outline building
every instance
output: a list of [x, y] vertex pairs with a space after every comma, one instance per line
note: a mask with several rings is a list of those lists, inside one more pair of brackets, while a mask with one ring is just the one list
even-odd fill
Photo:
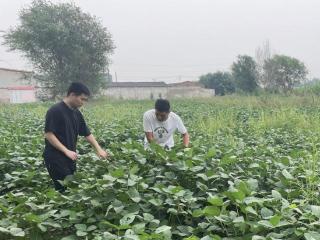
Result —
[[0, 68], [0, 102], [15, 103], [19, 103], [36, 102], [36, 86], [32, 83], [31, 78], [33, 72], [29, 71], [19, 70], [14, 69]]
[[146, 99], [169, 98], [167, 99], [178, 98], [205, 98], [214, 96], [214, 90], [210, 89], [205, 89], [200, 83], [189, 81], [184, 82], [171, 84], [167, 84], [164, 82], [113, 82], [109, 84], [107, 88], [102, 94], [108, 97], [118, 99], [135, 99], [139, 100]]
[[139, 100], [146, 99], [154, 99], [163, 97], [164, 99], [167, 95], [167, 84], [163, 82], [113, 82], [109, 84], [106, 90], [104, 91], [103, 95], [107, 96], [111, 98], [120, 99], [135, 99]]
[[211, 97], [215, 95], [215, 93], [214, 89], [205, 89], [203, 85], [198, 82], [190, 81], [186, 81], [184, 82], [169, 84], [168, 85], [168, 90], [167, 94], [168, 98], [204, 98]]

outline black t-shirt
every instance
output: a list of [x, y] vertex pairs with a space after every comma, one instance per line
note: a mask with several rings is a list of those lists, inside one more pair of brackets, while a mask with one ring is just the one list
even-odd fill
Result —
[[[45, 133], [52, 132], [64, 146], [68, 149], [72, 151], [76, 151], [76, 147], [77, 139], [78, 135], [83, 136], [88, 136], [91, 134], [81, 113], [78, 109], [72, 109], [69, 107], [62, 101], [54, 105], [47, 111], [45, 123]], [[45, 149], [43, 154], [44, 158], [49, 159], [66, 158], [66, 156], [60, 151], [50, 144], [50, 143], [46, 138], [45, 143]]]

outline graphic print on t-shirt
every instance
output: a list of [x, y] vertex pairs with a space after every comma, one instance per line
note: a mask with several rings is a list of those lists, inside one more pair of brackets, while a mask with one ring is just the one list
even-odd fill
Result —
[[168, 134], [168, 130], [166, 128], [162, 127], [158, 127], [154, 130], [155, 134], [156, 132], [157, 134], [160, 139], [164, 137], [164, 134]]

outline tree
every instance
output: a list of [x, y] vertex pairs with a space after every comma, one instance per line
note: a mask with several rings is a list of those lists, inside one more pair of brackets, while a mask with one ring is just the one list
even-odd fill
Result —
[[42, 0], [34, 0], [29, 7], [23, 9], [20, 13], [20, 25], [9, 30], [4, 37], [4, 44], [8, 45], [11, 51], [18, 50], [22, 52], [28, 60], [30, 60], [37, 72], [36, 76], [41, 86], [47, 89], [53, 98], [57, 96], [65, 93], [66, 89], [70, 82], [77, 81], [82, 82], [88, 86], [93, 93], [97, 92], [101, 86], [105, 85], [105, 75], [109, 62], [109, 55], [113, 53], [114, 45], [111, 36], [107, 30], [95, 17], [81, 11], [81, 9], [73, 4], [67, 3], [54, 4], [48, 1]]
[[292, 90], [293, 87], [298, 84], [305, 80], [308, 72], [306, 67], [305, 67], [304, 63], [300, 62], [298, 59], [283, 55], [274, 55], [271, 59], [267, 60], [264, 65], [264, 73], [269, 75], [265, 77], [270, 79], [266, 88], [273, 90], [281, 90], [285, 91]]
[[255, 57], [257, 65], [258, 77], [258, 82], [260, 86], [264, 88], [268, 83], [271, 80], [267, 78], [265, 78], [269, 75], [264, 73], [264, 68], [263, 68], [265, 61], [269, 60], [272, 56], [270, 44], [268, 40], [264, 42], [262, 46], [257, 48], [255, 52]]
[[233, 63], [232, 68], [232, 74], [235, 81], [237, 87], [242, 90], [246, 92], [253, 92], [258, 86], [258, 75], [257, 66], [253, 58], [249, 56], [245, 55], [239, 55], [237, 61]]
[[205, 86], [205, 88], [215, 89], [215, 93], [218, 95], [223, 95], [235, 92], [235, 86], [231, 74], [227, 72], [223, 72], [219, 71], [215, 73], [209, 73], [200, 77], [200, 81], [199, 82]]

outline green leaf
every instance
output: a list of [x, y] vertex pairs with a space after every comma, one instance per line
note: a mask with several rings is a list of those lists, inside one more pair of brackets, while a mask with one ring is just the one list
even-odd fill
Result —
[[320, 238], [320, 233], [314, 232], [307, 232], [309, 233], [305, 233], [304, 236], [306, 239], [307, 240], [319, 240]]
[[269, 209], [264, 207], [264, 208], [261, 209], [261, 214], [262, 218], [267, 219], [271, 217], [272, 215], [273, 217], [273, 211]]
[[133, 231], [137, 234], [142, 234], [145, 230], [145, 228], [146, 224], [144, 223], [140, 223], [136, 224], [132, 227]]
[[96, 227], [98, 226], [93, 225], [90, 225], [87, 229], [88, 232], [93, 231], [98, 228]]
[[75, 228], [80, 231], [84, 231], [84, 233], [87, 229], [87, 226], [84, 224], [75, 224]]
[[89, 201], [91, 202], [89, 203], [91, 203], [93, 207], [100, 207], [101, 205], [101, 204], [97, 199], [93, 199]]
[[78, 230], [77, 232], [76, 230], [76, 235], [81, 237], [82, 236], [86, 236], [87, 234], [87, 232], [85, 232]]
[[208, 181], [208, 179], [207, 175], [206, 175], [202, 173], [199, 173], [195, 175], [205, 181]]
[[254, 235], [253, 237], [252, 235], [252, 240], [265, 240], [266, 238], [262, 236]]
[[236, 217], [233, 221], [233, 223], [244, 223], [245, 221], [243, 216], [238, 216], [240, 217]]
[[280, 200], [282, 199], [282, 195], [277, 191], [276, 190], [272, 190], [272, 195], [275, 199]]
[[136, 216], [136, 215], [131, 213], [124, 216], [124, 217], [120, 219], [120, 224], [123, 225], [127, 225], [131, 224], [134, 220]]
[[103, 235], [104, 239], [109, 240], [114, 240], [118, 239], [118, 236], [115, 235], [110, 233], [111, 232], [104, 232]]
[[150, 203], [158, 207], [162, 205], [162, 200], [158, 199], [152, 199], [148, 201], [150, 202]]
[[312, 205], [311, 206], [311, 210], [313, 215], [319, 218], [320, 218], [320, 206]]
[[25, 236], [25, 232], [20, 228], [12, 227], [14, 228], [10, 228], [10, 233], [12, 236], [19, 237], [23, 237]]
[[241, 181], [237, 183], [237, 189], [244, 193], [246, 195], [250, 195], [251, 191], [249, 188], [247, 183], [242, 181]]
[[220, 160], [220, 164], [223, 165], [229, 165], [235, 163], [237, 160], [237, 156], [231, 155], [232, 156], [226, 155]]
[[47, 231], [47, 227], [43, 226], [42, 224], [38, 223], [37, 225], [39, 229], [43, 232], [46, 232]]
[[259, 186], [258, 181], [255, 179], [251, 178], [246, 181], [246, 182], [251, 191], [257, 191]]
[[[2, 227], [0, 227], [0, 232], [5, 233], [10, 233], [10, 231]], [[1, 236], [1, 235], [0, 234], [0, 236]]]
[[31, 213], [29, 213], [25, 215], [26, 220], [30, 222], [41, 223], [42, 221], [39, 216], [36, 215]]
[[208, 151], [206, 156], [207, 158], [211, 158], [215, 156], [216, 155], [216, 151], [215, 148], [210, 148]]
[[258, 222], [258, 224], [267, 228], [274, 228], [274, 227], [270, 222], [265, 220], [262, 220]]
[[8, 212], [8, 208], [7, 208], [0, 203], [0, 211], [1, 209], [0, 213], [2, 210], [3, 213], [7, 213]]
[[199, 238], [195, 236], [191, 236], [187, 238], [183, 238], [183, 240], [199, 240]]
[[154, 220], [154, 216], [148, 213], [143, 213], [144, 220], [148, 222], [149, 222], [153, 220]]
[[209, 203], [215, 206], [221, 206], [223, 205], [223, 201], [222, 198], [221, 198], [217, 196], [211, 196], [213, 197], [209, 197], [208, 200]]
[[192, 216], [197, 218], [198, 217], [202, 216], [204, 214], [203, 210], [197, 209], [198, 210], [194, 210], [192, 214]]
[[103, 175], [103, 177], [102, 175], [103, 179], [111, 182], [114, 182], [117, 178], [114, 177], [110, 175]]
[[[212, 235], [212, 239], [210, 239], [211, 240], [221, 240], [222, 238], [220, 236], [216, 235]], [[200, 239], [203, 240], [209, 240], [209, 239]]]
[[250, 206], [249, 206], [245, 208], [245, 211], [252, 214], [257, 216], [259, 214]]
[[141, 198], [139, 192], [134, 188], [130, 188], [128, 192], [129, 197], [135, 202], [137, 203], [141, 201]]
[[60, 240], [77, 240], [78, 239], [76, 235], [70, 235], [68, 236], [64, 237]]
[[245, 197], [245, 195], [242, 191], [234, 189], [233, 190], [229, 190], [226, 194], [231, 200], [236, 200], [243, 201]]
[[124, 176], [124, 170], [121, 168], [120, 168], [116, 170], [111, 173], [111, 176], [115, 178], [120, 178]]
[[270, 222], [273, 226], [277, 226], [279, 223], [281, 219], [281, 217], [282, 216], [276, 215], [274, 216], [269, 220]]
[[166, 231], [170, 231], [171, 229], [171, 227], [169, 226], [164, 225], [160, 227], [159, 227], [155, 230], [155, 234], [156, 233], [158, 234]]
[[220, 215], [220, 209], [218, 207], [214, 206], [208, 206], [204, 208], [203, 211], [206, 216], [211, 216], [209, 217], [218, 216]]
[[285, 168], [282, 172], [282, 174], [285, 178], [289, 180], [293, 180], [294, 178]]

